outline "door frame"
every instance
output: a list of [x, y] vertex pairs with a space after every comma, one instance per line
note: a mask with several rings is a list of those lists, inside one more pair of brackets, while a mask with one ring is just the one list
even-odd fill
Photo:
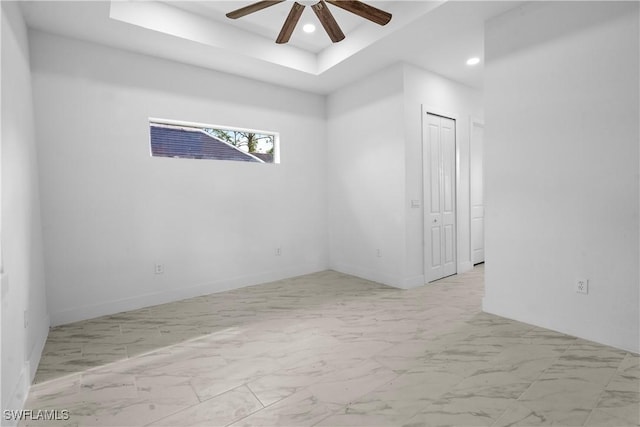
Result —
[[[485, 129], [485, 124], [484, 120], [477, 117], [471, 116], [469, 122], [469, 258], [472, 266], [474, 265], [473, 258], [473, 247], [472, 210], [471, 171], [471, 147], [474, 142], [473, 138], [473, 134], [474, 126], [478, 125]], [[483, 164], [483, 194], [485, 193], [484, 184], [485, 186], [484, 173], [484, 161]], [[486, 229], [486, 223], [482, 226]], [[484, 195], [483, 197], [483, 208], [484, 206]], [[484, 146], [484, 139], [483, 141], [483, 148]]]
[[426, 234], [428, 225], [425, 221], [425, 212], [427, 200], [426, 196], [425, 179], [425, 156], [424, 149], [426, 134], [426, 115], [430, 114], [454, 120], [455, 124], [454, 144], [455, 146], [455, 195], [455, 223], [454, 227], [456, 236], [455, 241], [456, 246], [455, 250], [456, 260], [455, 265], [456, 271], [454, 275], [458, 273], [461, 269], [460, 264], [460, 255], [459, 251], [460, 245], [459, 225], [461, 220], [459, 207], [461, 201], [460, 194], [460, 146], [458, 137], [459, 133], [460, 116], [455, 112], [448, 111], [423, 103], [421, 106], [421, 133], [422, 175], [422, 207], [423, 205], [422, 220], [423, 231], [422, 254], [424, 282], [427, 284], [427, 265], [425, 261], [427, 239]]

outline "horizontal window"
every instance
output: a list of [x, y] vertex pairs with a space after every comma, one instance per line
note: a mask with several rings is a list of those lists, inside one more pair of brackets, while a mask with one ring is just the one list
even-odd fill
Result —
[[204, 124], [157, 119], [149, 119], [151, 155], [157, 157], [166, 157], [192, 159], [203, 159], [226, 160], [260, 163], [279, 163], [278, 133], [246, 129], [237, 129]]

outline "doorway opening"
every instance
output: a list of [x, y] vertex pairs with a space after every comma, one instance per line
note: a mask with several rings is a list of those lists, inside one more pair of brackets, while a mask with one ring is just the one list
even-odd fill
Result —
[[483, 166], [484, 138], [484, 122], [477, 119], [471, 119], [471, 126], [470, 151], [470, 229], [471, 236], [470, 247], [470, 258], [473, 265], [483, 264], [485, 259], [484, 246], [484, 170]]

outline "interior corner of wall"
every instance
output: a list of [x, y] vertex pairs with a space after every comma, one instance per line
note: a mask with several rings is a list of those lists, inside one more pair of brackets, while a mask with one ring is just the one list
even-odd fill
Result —
[[494, 306], [493, 308], [493, 301], [485, 294], [482, 299], [481, 307], [483, 312], [493, 314], [497, 314], [495, 308]]
[[28, 363], [29, 363], [28, 379], [30, 384], [34, 380], [48, 336], [51, 323], [48, 313], [43, 319], [39, 326], [39, 330], [35, 331], [36, 337], [34, 345], [29, 355]]

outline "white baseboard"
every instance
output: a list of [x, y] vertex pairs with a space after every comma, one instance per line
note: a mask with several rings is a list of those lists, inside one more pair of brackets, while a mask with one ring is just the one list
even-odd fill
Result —
[[8, 398], [8, 401], [3, 405], [2, 410], [3, 411], [1, 419], [1, 423], [2, 427], [14, 427], [18, 425], [19, 420], [15, 419], [5, 419], [4, 410], [23, 410], [28, 394], [30, 385], [29, 376], [30, 368], [30, 364], [27, 360], [22, 367], [19, 378], [13, 391]]
[[327, 265], [314, 263], [276, 271], [263, 272], [258, 274], [230, 278], [188, 287], [182, 287], [160, 292], [146, 294], [95, 304], [82, 306], [49, 314], [51, 318], [51, 325], [55, 326], [117, 313], [180, 300], [259, 284], [312, 273], [327, 270]]
[[403, 288], [406, 289], [410, 289], [418, 287], [425, 285], [425, 276], [423, 275], [415, 275], [417, 276], [409, 277], [404, 279]]
[[396, 277], [373, 271], [366, 268], [342, 263], [334, 262], [330, 264], [329, 268], [336, 271], [386, 285], [392, 287], [403, 289], [404, 278]]
[[589, 336], [574, 330], [570, 330], [563, 327], [558, 327], [558, 325], [553, 325], [545, 321], [547, 319], [536, 319], [522, 315], [517, 308], [513, 308], [513, 304], [508, 304], [496, 303], [492, 299], [485, 296], [482, 302], [482, 310], [487, 313], [513, 320], [530, 325], [550, 330], [594, 342], [613, 347], [636, 354], [640, 354], [640, 348], [634, 348], [631, 346], [622, 344], [604, 339], [597, 339], [599, 337]]
[[40, 323], [40, 329], [37, 333], [37, 338], [35, 343], [29, 355], [29, 365], [30, 369], [28, 378], [30, 383], [32, 383], [35, 377], [36, 372], [39, 365], [40, 361], [48, 336], [50, 324], [50, 318], [47, 314]]
[[342, 263], [334, 262], [329, 265], [331, 269], [342, 273], [351, 275], [400, 289], [410, 289], [425, 285], [425, 279], [424, 275], [419, 275], [408, 277], [397, 277], [376, 272], [366, 268]]
[[463, 261], [458, 263], [457, 268], [457, 274], [461, 274], [465, 272], [469, 271], [473, 269], [473, 263], [470, 261]]
[[31, 384], [35, 376], [49, 332], [49, 316], [44, 316], [40, 322], [38, 322], [39, 330], [35, 332], [37, 335], [34, 345], [22, 367], [18, 380], [11, 394], [4, 397], [8, 400], [2, 404], [2, 411], [0, 425], [3, 427], [13, 427], [18, 425], [18, 420], [10, 419], [6, 420], [4, 410], [14, 410], [18, 411], [23, 409], [28, 396]]

